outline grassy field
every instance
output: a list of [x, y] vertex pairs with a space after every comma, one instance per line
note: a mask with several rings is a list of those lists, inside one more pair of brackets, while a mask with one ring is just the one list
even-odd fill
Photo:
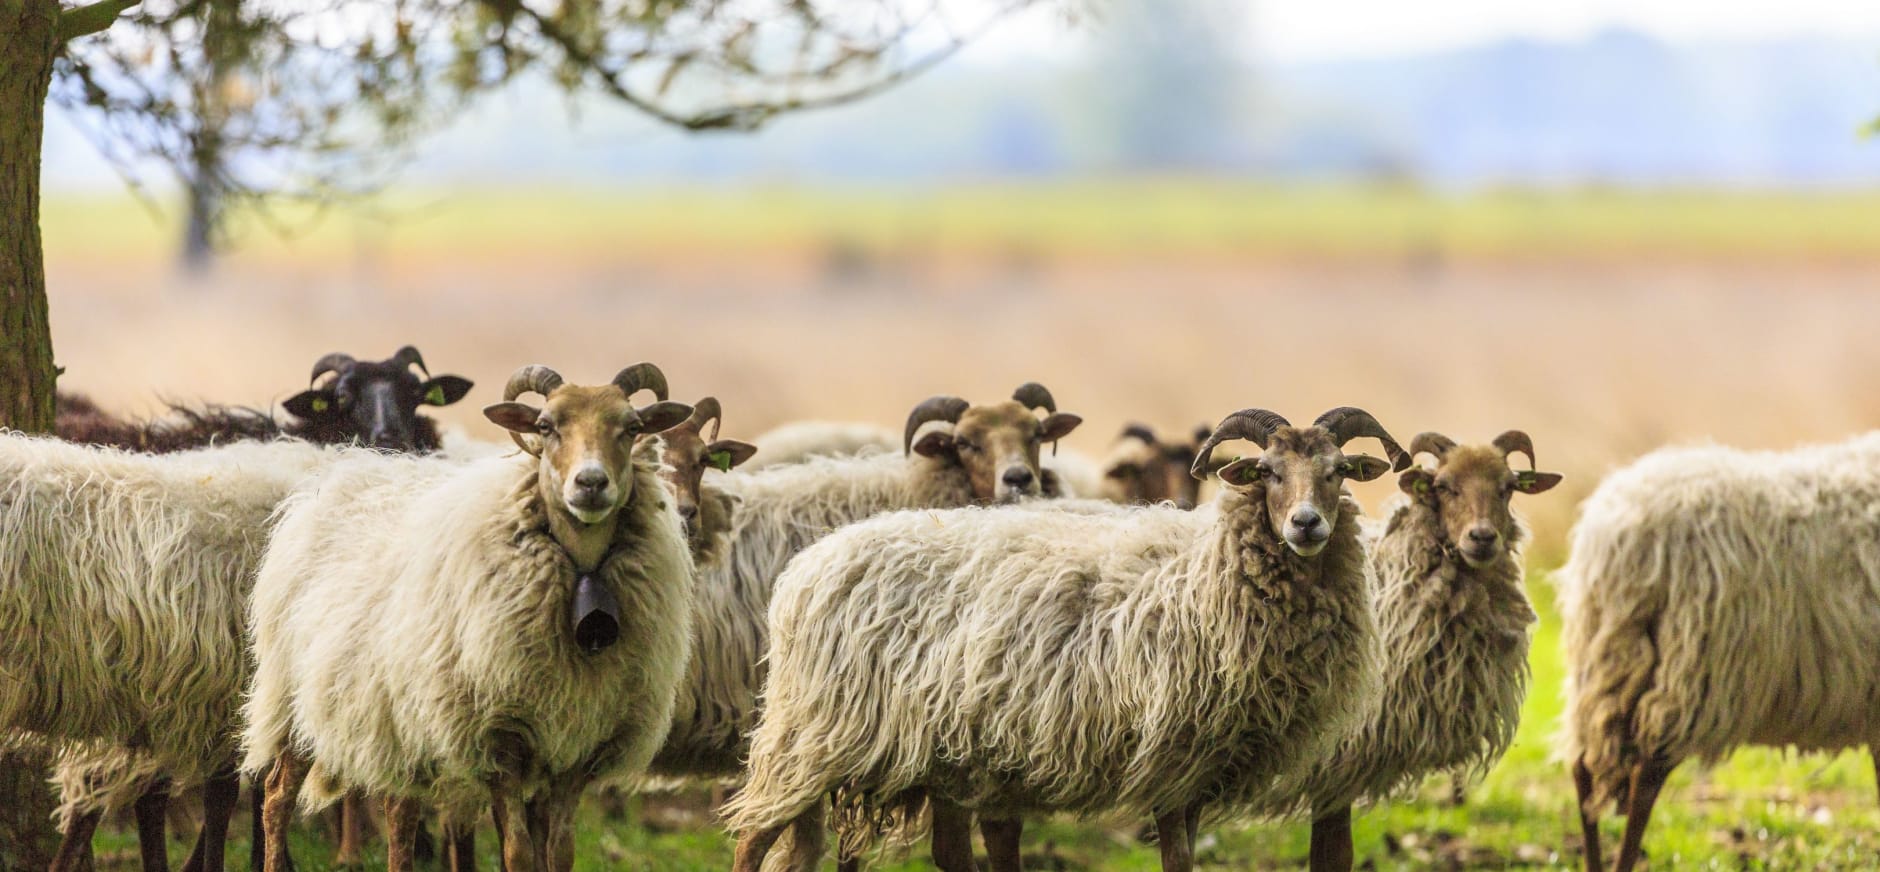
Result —
[[[1514, 426], [1533, 434], [1542, 467], [1567, 474], [1563, 487], [1521, 505], [1537, 532], [1532, 567], [1558, 566], [1575, 506], [1606, 471], [1662, 444], [1706, 440], [1774, 448], [1879, 427], [1880, 195], [1494, 193], [1447, 199], [1404, 189], [1305, 190], [1178, 182], [911, 191], [410, 192], [386, 198], [376, 215], [340, 214], [291, 241], [243, 229], [244, 247], [206, 280], [182, 280], [169, 267], [173, 232], [119, 199], [48, 199], [45, 226], [56, 346], [67, 384], [120, 408], [151, 412], [163, 397], [269, 404], [300, 388], [313, 358], [335, 349], [376, 356], [415, 342], [433, 368], [479, 381], [470, 399], [440, 416], [478, 439], [500, 438], [476, 412], [517, 364], [546, 361], [575, 379], [600, 380], [635, 359], [659, 362], [682, 400], [715, 393], [727, 409], [725, 435], [746, 439], [772, 424], [808, 416], [897, 423], [915, 401], [938, 392], [993, 398], [1036, 378], [1088, 421], [1066, 446], [1097, 456], [1130, 419], [1173, 429], [1259, 404], [1301, 420], [1341, 403], [1369, 408], [1402, 439], [1426, 428], [1477, 441]], [[1880, 806], [1866, 756], [1802, 757], [1748, 750], [1710, 772], [1681, 769], [1660, 803], [1647, 844], [1655, 868], [1873, 869], [1880, 860]], [[1579, 862], [1571, 783], [1546, 754], [1560, 704], [1558, 629], [1543, 572], [1531, 584], [1543, 616], [1534, 645], [1533, 680], [1517, 744], [1460, 808], [1446, 803], [1447, 782], [1357, 819], [1359, 857], [1379, 869], [1547, 867]], [[590, 808], [579, 869], [726, 869], [730, 844], [707, 821], [646, 808], [640, 825], [604, 821]], [[1026, 848], [1035, 868], [1152, 869], [1156, 855], [1127, 827], [1051, 823], [1032, 826]], [[1205, 835], [1202, 862], [1218, 868], [1284, 868], [1304, 861], [1306, 828], [1296, 825], [1217, 829]], [[108, 835], [114, 868], [129, 868], [131, 843], [121, 830]], [[324, 845], [302, 844], [303, 870], [325, 868]], [[1366, 506], [1378, 506], [1389, 483], [1358, 489]]]

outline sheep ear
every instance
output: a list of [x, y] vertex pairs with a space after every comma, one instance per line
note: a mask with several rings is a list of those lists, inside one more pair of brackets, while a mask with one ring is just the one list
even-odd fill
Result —
[[945, 455], [951, 455], [954, 451], [954, 442], [952, 434], [938, 429], [927, 432], [910, 447], [915, 454], [930, 458]]
[[719, 440], [708, 445], [705, 450], [707, 465], [726, 472], [748, 460], [757, 452], [757, 447], [749, 443], [733, 440]]
[[541, 414], [541, 409], [519, 402], [505, 402], [487, 406], [483, 411], [486, 418], [500, 427], [513, 433], [533, 435], [537, 432], [536, 424]]
[[1040, 440], [1044, 442], [1055, 442], [1067, 435], [1082, 423], [1083, 419], [1078, 415], [1067, 413], [1053, 413], [1042, 421]]
[[1347, 479], [1361, 482], [1374, 480], [1390, 470], [1392, 465], [1384, 460], [1366, 455], [1347, 455], [1339, 466], [1339, 472]]
[[653, 433], [662, 432], [683, 423], [692, 415], [693, 407], [687, 404], [669, 401], [661, 401], [637, 410], [644, 432]]
[[473, 385], [470, 380], [451, 375], [441, 375], [421, 384], [423, 403], [434, 406], [446, 406], [459, 401], [467, 394]]
[[283, 408], [291, 414], [304, 420], [313, 420], [331, 417], [337, 408], [337, 395], [328, 389], [309, 389], [294, 396], [283, 402]]
[[1516, 478], [1515, 489], [1525, 494], [1536, 494], [1544, 492], [1556, 486], [1563, 480], [1563, 476], [1559, 474], [1530, 471], [1520, 471], [1515, 473]]
[[1261, 478], [1261, 473], [1257, 464], [1259, 458], [1241, 458], [1228, 463], [1220, 468], [1218, 472], [1219, 477], [1225, 486], [1238, 490], [1246, 490], [1258, 484]]
[[1428, 470], [1420, 468], [1412, 468], [1401, 473], [1398, 482], [1400, 490], [1414, 499], [1421, 501], [1427, 501], [1433, 493], [1433, 476]]

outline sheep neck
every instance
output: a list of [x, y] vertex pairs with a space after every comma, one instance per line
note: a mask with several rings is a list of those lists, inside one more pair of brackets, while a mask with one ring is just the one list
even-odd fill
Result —
[[611, 550], [620, 518], [620, 509], [601, 521], [593, 524], [582, 523], [560, 506], [557, 500], [544, 499], [549, 507], [548, 514], [549, 533], [568, 555], [578, 573], [591, 573], [602, 565]]

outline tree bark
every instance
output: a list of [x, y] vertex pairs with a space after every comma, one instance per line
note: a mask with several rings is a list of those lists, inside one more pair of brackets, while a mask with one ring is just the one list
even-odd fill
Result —
[[[41, 160], [44, 114], [58, 39], [59, 0], [0, 0], [0, 120], [0, 200], [0, 426], [31, 432], [49, 432], [53, 426], [55, 378], [39, 221]], [[58, 841], [51, 824], [53, 805], [46, 774], [48, 760], [45, 753], [0, 747], [0, 869], [43, 869], [49, 866]]]

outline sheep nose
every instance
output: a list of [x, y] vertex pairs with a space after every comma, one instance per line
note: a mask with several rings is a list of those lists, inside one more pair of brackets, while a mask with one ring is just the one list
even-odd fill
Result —
[[1303, 532], [1312, 532], [1321, 524], [1323, 520], [1320, 514], [1315, 510], [1308, 508], [1301, 508], [1291, 516], [1290, 523]]
[[602, 490], [609, 484], [609, 477], [605, 470], [591, 467], [579, 472], [575, 478], [575, 483], [578, 487], [588, 490]]
[[677, 510], [683, 521], [690, 523], [698, 516], [698, 507], [695, 505], [678, 505]]
[[1030, 486], [1034, 479], [1033, 473], [1027, 468], [1020, 466], [1015, 466], [1005, 471], [1002, 477], [1003, 482], [1011, 488], [1025, 488]]
[[1484, 525], [1479, 525], [1470, 529], [1468, 536], [1472, 543], [1483, 545], [1492, 544], [1498, 537], [1498, 533], [1491, 527]]

